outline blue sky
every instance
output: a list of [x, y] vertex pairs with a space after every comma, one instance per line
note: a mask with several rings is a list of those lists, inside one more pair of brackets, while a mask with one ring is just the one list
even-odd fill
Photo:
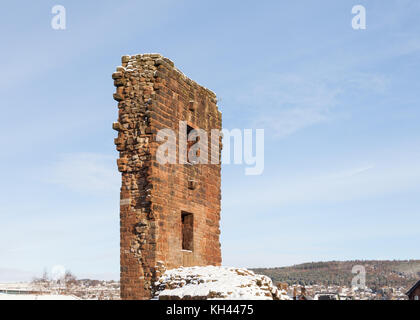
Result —
[[[225, 165], [222, 171], [222, 241], [223, 264], [249, 267], [289, 265], [309, 261], [363, 259], [414, 259], [420, 257], [420, 128], [419, 82], [420, 52], [420, 4], [417, 0], [323, 1], [79, 1], [15, 1], [2, 4], [0, 27], [3, 43], [0, 53], [2, 112], [0, 208], [0, 281], [24, 280], [56, 265], [63, 265], [80, 277], [119, 278], [119, 176], [116, 166], [117, 153], [112, 141], [117, 134], [110, 127], [117, 118], [116, 102], [111, 98], [114, 91], [111, 75], [123, 54], [158, 52], [170, 58], [187, 75], [218, 94], [225, 128], [265, 128], [265, 170], [261, 176], [245, 176], [243, 166]], [[64, 5], [67, 11], [67, 30], [53, 30], [51, 8], [57, 4]], [[362, 3], [367, 10], [367, 30], [353, 30], [351, 8]]]

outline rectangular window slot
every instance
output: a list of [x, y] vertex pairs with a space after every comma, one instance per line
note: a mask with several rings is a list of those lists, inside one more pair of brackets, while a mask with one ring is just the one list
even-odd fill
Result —
[[[191, 147], [199, 141], [199, 137], [198, 136], [192, 141], [188, 141], [188, 137], [192, 130], [194, 130], [194, 128], [188, 125], [187, 126], [187, 162], [189, 163], [193, 163], [192, 159], [190, 159], [189, 154]], [[197, 151], [196, 157], [199, 157], [199, 151]]]
[[182, 250], [194, 251], [193, 250], [193, 214], [191, 213], [185, 212], [181, 212], [182, 230]]

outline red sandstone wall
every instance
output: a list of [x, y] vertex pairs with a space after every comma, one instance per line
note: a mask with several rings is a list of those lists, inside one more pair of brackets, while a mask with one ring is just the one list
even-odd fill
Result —
[[409, 297], [410, 300], [415, 300], [415, 296], [418, 296], [420, 301], [420, 287], [417, 287], [411, 294]]
[[[178, 137], [179, 121], [185, 121], [193, 128], [200, 128], [207, 131], [210, 144], [210, 129], [221, 129], [221, 114], [217, 108], [216, 96], [212, 92], [189, 79], [176, 69], [171, 61], [159, 55], [151, 55], [123, 56], [121, 65], [113, 75], [114, 83], [117, 88], [114, 98], [118, 101], [119, 114], [118, 121], [113, 126], [118, 133], [115, 143], [120, 154], [118, 161], [118, 169], [122, 172], [121, 205], [120, 213], [121, 223], [121, 298], [126, 299], [150, 298], [151, 284], [155, 276], [155, 265], [161, 260], [168, 269], [180, 266], [203, 265], [220, 265], [221, 257], [219, 237], [220, 233], [219, 225], [221, 192], [220, 164], [159, 164], [156, 158], [156, 151], [161, 142], [156, 142], [156, 134], [160, 129], [169, 128], [174, 130]], [[181, 215], [183, 211], [193, 214], [193, 251], [182, 251], [182, 224]], [[208, 157], [210, 162], [210, 148]]]

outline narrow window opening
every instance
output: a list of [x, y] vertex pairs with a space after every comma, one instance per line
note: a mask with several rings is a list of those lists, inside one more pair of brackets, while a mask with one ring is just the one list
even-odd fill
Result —
[[197, 108], [196, 103], [194, 100], [190, 100], [188, 104], [188, 107], [189, 111], [195, 112]]
[[[192, 160], [194, 159], [190, 159], [190, 157], [189, 153], [191, 148], [194, 144], [198, 143], [199, 139], [198, 135], [195, 139], [196, 140], [190, 141], [188, 139], [189, 135], [194, 128], [188, 125], [187, 126], [187, 161], [188, 163], [192, 163], [193, 162]], [[197, 152], [196, 157], [199, 157], [199, 152]]]
[[182, 212], [181, 214], [182, 226], [182, 250], [194, 251], [193, 250], [193, 214], [186, 212]]

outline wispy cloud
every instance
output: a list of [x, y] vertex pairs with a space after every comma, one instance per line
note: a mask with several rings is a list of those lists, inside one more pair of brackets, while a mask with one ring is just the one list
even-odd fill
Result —
[[116, 166], [115, 157], [96, 153], [70, 153], [61, 155], [57, 161], [51, 165], [48, 181], [51, 183], [57, 184], [79, 193], [90, 194], [117, 194], [120, 186], [120, 178]]
[[337, 104], [337, 97], [340, 92], [340, 88], [332, 88], [322, 81], [314, 81], [300, 75], [294, 74], [275, 74], [266, 78], [264, 83], [256, 84], [248, 93], [240, 98], [242, 103], [251, 104], [259, 107], [264, 100], [264, 110], [271, 110], [263, 113], [266, 115], [258, 116], [255, 121], [255, 126], [272, 129], [277, 137], [284, 137], [306, 127], [330, 120], [330, 110]]
[[277, 207], [290, 205], [343, 203], [353, 201], [372, 198], [378, 196], [383, 196], [416, 190], [420, 187], [419, 181], [420, 177], [420, 167], [418, 163], [411, 160], [397, 163], [388, 161], [376, 164], [360, 165], [341, 170], [322, 171], [298, 175], [282, 174], [275, 177], [271, 176], [266, 180], [256, 183], [252, 198], [237, 197], [238, 194], [248, 194], [240, 186], [236, 186], [234, 190], [226, 190], [225, 205], [229, 206], [252, 206], [254, 197], [269, 207]]
[[368, 73], [358, 72], [352, 74], [344, 80], [344, 84], [348, 86], [348, 90], [361, 90], [368, 91], [376, 93], [384, 93], [388, 88], [390, 84], [390, 79], [386, 76], [382, 74], [376, 74]]
[[264, 109], [264, 115], [259, 114], [255, 116], [254, 126], [271, 130], [277, 138], [283, 138], [305, 128], [330, 121], [334, 119], [337, 107], [342, 106], [341, 95], [367, 92], [384, 93], [388, 87], [390, 82], [385, 75], [380, 74], [357, 72], [352, 72], [345, 76], [334, 74], [327, 75], [317, 78], [309, 74], [274, 74], [266, 76], [264, 82], [255, 84], [248, 92], [239, 98], [239, 102], [257, 110]]
[[333, 179], [341, 179], [350, 178], [363, 173], [376, 167], [373, 165], [367, 165], [365, 166], [357, 167], [331, 174], [329, 177]]

